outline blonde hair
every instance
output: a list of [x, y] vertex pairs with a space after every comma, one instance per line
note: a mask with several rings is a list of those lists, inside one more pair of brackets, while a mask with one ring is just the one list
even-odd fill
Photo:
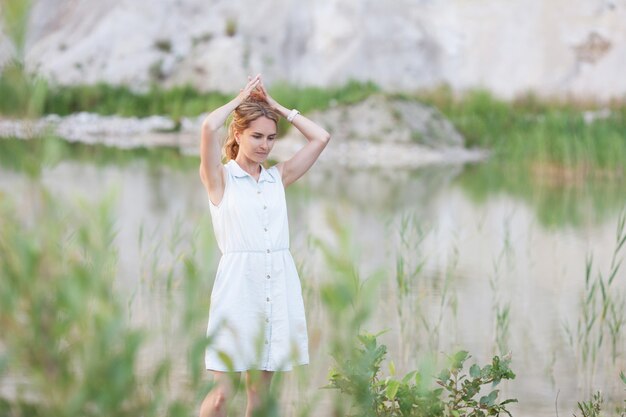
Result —
[[237, 157], [239, 146], [235, 138], [235, 133], [240, 133], [249, 127], [252, 122], [261, 117], [265, 117], [273, 121], [278, 125], [280, 114], [270, 106], [260, 93], [253, 91], [248, 98], [244, 101], [234, 110], [231, 122], [228, 127], [228, 134], [223, 149], [227, 161]]

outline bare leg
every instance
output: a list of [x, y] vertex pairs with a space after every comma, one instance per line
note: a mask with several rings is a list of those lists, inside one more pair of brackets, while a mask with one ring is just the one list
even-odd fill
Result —
[[227, 404], [234, 395], [234, 381], [239, 375], [230, 373], [213, 371], [215, 386], [207, 395], [203, 401], [200, 408], [200, 417], [226, 417], [227, 409]]
[[245, 417], [252, 417], [255, 410], [266, 400], [269, 393], [270, 386], [273, 375], [273, 372], [269, 371], [247, 371], [246, 376], [247, 406]]

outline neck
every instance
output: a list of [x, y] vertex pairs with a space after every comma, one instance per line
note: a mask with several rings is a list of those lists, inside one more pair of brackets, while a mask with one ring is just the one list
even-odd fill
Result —
[[261, 166], [259, 163], [249, 159], [240, 153], [235, 159], [235, 160], [240, 167], [254, 178], [258, 178], [260, 174], [261, 170]]

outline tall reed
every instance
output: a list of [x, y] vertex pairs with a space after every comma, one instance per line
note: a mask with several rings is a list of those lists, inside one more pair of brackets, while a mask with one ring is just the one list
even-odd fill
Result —
[[[139, 350], [144, 334], [125, 325], [123, 305], [119, 302], [112, 288], [116, 265], [116, 256], [113, 246], [115, 232], [112, 223], [110, 202], [78, 212], [68, 212], [42, 190], [39, 203], [42, 211], [25, 218], [18, 214], [20, 209], [4, 199], [0, 219], [0, 271], [2, 278], [0, 310], [3, 352], [7, 365], [1, 376], [3, 383], [16, 386], [14, 395], [1, 398], [3, 411], [15, 416], [44, 415], [70, 416], [99, 415], [134, 415], [155, 409], [149, 386], [140, 384], [135, 373]], [[158, 372], [148, 378], [156, 387], [164, 381]]]
[[599, 360], [604, 360], [614, 365], [619, 357], [624, 354], [623, 350], [624, 342], [624, 328], [626, 324], [626, 294], [616, 287], [616, 280], [622, 264], [622, 251], [626, 242], [626, 210], [623, 210], [618, 218], [616, 230], [615, 243], [608, 271], [594, 270], [594, 263], [592, 254], [588, 256], [585, 265], [585, 287], [580, 302], [580, 312], [575, 327], [569, 323], [565, 323], [564, 328], [571, 346], [577, 352], [578, 363], [585, 389], [589, 392], [592, 388], [597, 370]]
[[[5, 197], [0, 202], [0, 324], [2, 328], [0, 358], [0, 414], [14, 416], [54, 415], [59, 416], [179, 416], [192, 414], [209, 387], [202, 371], [202, 355], [209, 342], [203, 331], [207, 303], [202, 291], [204, 275], [196, 260], [193, 247], [184, 253], [176, 251], [176, 238], [172, 247], [176, 256], [170, 264], [179, 280], [177, 285], [182, 291], [179, 311], [172, 311], [172, 316], [180, 320], [171, 332], [175, 340], [183, 335], [188, 341], [184, 352], [170, 352], [147, 363], [142, 358], [148, 345], [154, 343], [154, 329], [133, 324], [129, 311], [133, 304], [115, 286], [117, 263], [114, 200], [110, 195], [97, 205], [84, 203], [74, 206], [58, 202], [44, 189], [35, 188], [32, 198], [35, 205], [25, 211], [21, 200]], [[190, 376], [173, 389], [171, 382], [174, 360], [182, 354]]]

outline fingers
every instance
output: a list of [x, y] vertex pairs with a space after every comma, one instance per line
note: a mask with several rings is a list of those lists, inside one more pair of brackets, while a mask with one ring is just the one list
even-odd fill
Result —
[[252, 85], [251, 84], [256, 86], [261, 80], [261, 75], [260, 73], [253, 77], [252, 76], [248, 76], [248, 85]]
[[245, 87], [245, 88], [240, 90], [240, 95], [242, 95], [243, 99], [247, 98], [255, 89], [260, 94], [262, 98], [269, 102], [272, 100], [263, 83], [262, 78], [260, 72], [254, 76], [248, 75], [247, 80], [248, 78], [248, 82]]
[[255, 75], [257, 76], [251, 77], [253, 76], [248, 76], [248, 82], [245, 87], [245, 88], [240, 91], [247, 93], [245, 94], [247, 95], [257, 87], [260, 82], [260, 74]]
[[247, 88], [250, 91], [257, 87], [260, 81], [259, 79], [255, 80], [253, 79], [248, 83]]

